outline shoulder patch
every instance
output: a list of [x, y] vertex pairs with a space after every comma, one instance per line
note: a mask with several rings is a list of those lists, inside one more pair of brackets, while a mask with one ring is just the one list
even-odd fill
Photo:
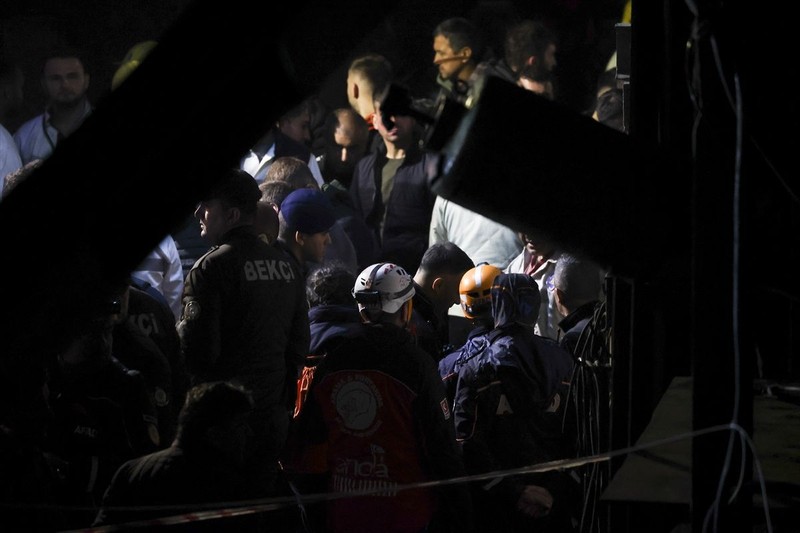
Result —
[[219, 244], [214, 246], [210, 247], [204, 254], [199, 257], [195, 263], [195, 266], [205, 261], [208, 257], [210, 255], [220, 248]]
[[200, 314], [201, 310], [199, 302], [195, 300], [191, 300], [185, 305], [184, 310], [184, 316], [186, 320], [192, 320], [198, 318]]
[[154, 402], [157, 407], [162, 407], [166, 406], [169, 402], [169, 398], [166, 392], [163, 388], [156, 387], [154, 391]]

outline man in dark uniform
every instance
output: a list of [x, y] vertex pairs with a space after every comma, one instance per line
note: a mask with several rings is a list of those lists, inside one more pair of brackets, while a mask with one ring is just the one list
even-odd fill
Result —
[[81, 527], [94, 514], [86, 508], [98, 503], [115, 470], [126, 460], [155, 451], [160, 445], [157, 416], [142, 373], [124, 366], [113, 354], [113, 328], [121, 310], [121, 290], [96, 313], [85, 327], [77, 331], [67, 346], [54, 357], [48, 369], [49, 401], [53, 415], [46, 433], [46, 441], [42, 450], [64, 461], [65, 485], [60, 503], [84, 507], [68, 514], [66, 528]]
[[231, 380], [243, 385], [252, 393], [255, 406], [250, 421], [254, 433], [248, 471], [254, 475], [254, 481], [269, 494], [273, 492], [277, 475], [279, 452], [285, 443], [298, 373], [308, 349], [309, 331], [303, 281], [298, 271], [281, 251], [261, 240], [253, 226], [261, 193], [254, 179], [243, 170], [229, 170], [194, 211], [200, 223], [201, 233], [213, 246], [210, 251], [198, 260], [187, 277], [183, 295], [183, 312], [178, 328], [182, 349], [192, 384], [221, 380]]
[[[494, 280], [491, 291], [491, 301], [494, 329], [486, 335], [487, 347], [459, 365], [453, 411], [457, 441], [461, 443], [466, 470], [471, 475], [532, 465], [573, 456], [570, 438], [560, 429], [573, 365], [571, 354], [558, 347], [555, 341], [533, 334], [533, 328], [538, 316], [541, 299], [536, 281], [526, 274], [500, 274]], [[486, 532], [509, 532], [534, 531], [548, 533], [565, 533], [573, 531], [571, 519], [579, 504], [579, 485], [575, 477], [564, 470], [507, 477], [497, 481], [479, 482], [472, 485], [478, 531]]]
[[465, 272], [459, 285], [460, 306], [465, 318], [471, 326], [464, 344], [448, 353], [439, 361], [438, 366], [448, 397], [448, 401], [452, 404], [454, 400], [460, 367], [468, 361], [482, 353], [488, 346], [487, 334], [493, 329], [494, 322], [491, 305], [491, 289], [495, 278], [503, 272], [498, 267], [485, 263], [481, 263]]
[[160, 292], [144, 281], [131, 277], [131, 282], [121, 297], [121, 311], [114, 324], [113, 339], [113, 355], [130, 369], [141, 372], [158, 417], [158, 427], [161, 446], [169, 446], [175, 436], [178, 415], [187, 390], [188, 380], [180, 349], [174, 316], [166, 300]]

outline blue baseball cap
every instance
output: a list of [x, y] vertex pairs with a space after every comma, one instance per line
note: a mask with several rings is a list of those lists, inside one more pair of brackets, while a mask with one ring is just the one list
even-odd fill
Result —
[[307, 234], [313, 234], [329, 231], [336, 221], [334, 209], [329, 199], [321, 191], [308, 188], [304, 188], [293, 191], [280, 203], [280, 213], [290, 227]]

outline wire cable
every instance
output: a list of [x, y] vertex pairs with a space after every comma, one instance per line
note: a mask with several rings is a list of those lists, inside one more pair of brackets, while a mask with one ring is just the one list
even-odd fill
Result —
[[[718, 42], [712, 31], [707, 34], [718, 78], [726, 99], [733, 110], [736, 123], [735, 152], [732, 209], [732, 284], [731, 288], [732, 306], [731, 316], [733, 344], [734, 397], [731, 423], [738, 425], [739, 421], [741, 388], [741, 341], [739, 309], [740, 305], [741, 255], [741, 234], [742, 230], [741, 203], [741, 175], [742, 153], [744, 135], [743, 128], [743, 110], [741, 88], [738, 72], [734, 69], [733, 77], [735, 93], [731, 92], [722, 62]], [[708, 27], [706, 21], [701, 20], [696, 4], [691, 0], [686, 0], [686, 5], [695, 18], [692, 36], [687, 45], [685, 60], [685, 71], [688, 75], [691, 66], [692, 77], [688, 80], [689, 94], [696, 111], [692, 132], [692, 158], [697, 159], [697, 135], [703, 114], [699, 51], [701, 39], [706, 35], [703, 29]], [[702, 530], [706, 531], [709, 525], [713, 520], [713, 531], [718, 531], [721, 501], [726, 481], [730, 472], [736, 435], [730, 434], [715, 497], [704, 517]], [[739, 494], [744, 481], [747, 462], [747, 449], [744, 442], [744, 438], [740, 435], [741, 456], [738, 480], [728, 500], [729, 506]], [[752, 141], [793, 200], [797, 201], [797, 197], [787, 185], [780, 174], [754, 139]], [[769, 523], [768, 530], [772, 531]]]
[[[397, 486], [397, 491], [465, 484], [477, 481], [486, 481], [530, 474], [565, 470], [608, 462], [612, 459], [675, 443], [683, 440], [696, 438], [724, 431], [730, 431], [739, 434], [754, 457], [754, 465], [759, 484], [768, 531], [772, 529], [764, 475], [753, 441], [744, 429], [737, 424], [730, 423], [679, 434], [653, 441], [590, 456], [559, 460], [516, 468], [441, 480], [413, 483]], [[184, 514], [149, 520], [73, 530], [64, 533], [101, 533], [151, 527], [158, 525], [177, 524], [225, 518], [282, 509], [296, 503], [296, 498], [292, 496], [268, 499], [189, 506], [160, 506], [108, 507], [117, 510], [175, 510]], [[383, 487], [350, 492], [320, 493], [301, 496], [303, 504], [309, 504], [378, 494], [384, 492]], [[62, 509], [75, 510], [79, 507], [40, 504], [36, 505], [13, 503], [6, 504], [0, 503], [0, 509], [10, 507], [32, 509]]]

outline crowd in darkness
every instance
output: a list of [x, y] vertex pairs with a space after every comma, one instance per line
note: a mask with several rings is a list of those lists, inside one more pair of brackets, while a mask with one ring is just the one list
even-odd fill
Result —
[[[431, 65], [430, 32], [438, 22], [456, 13], [479, 23], [491, 42], [501, 43], [504, 26], [516, 17], [547, 20], [560, 36], [560, 69], [562, 79], [569, 80], [562, 92], [562, 100], [575, 109], [585, 109], [597, 75], [603, 68], [615, 44], [613, 24], [620, 21], [624, 3], [620, 0], [607, 0], [600, 2], [568, 2], [549, 0], [532, 4], [528, 2], [475, 2], [472, 8], [465, 2], [448, 0], [431, 5], [420, 2], [406, 2], [393, 12], [387, 10], [385, 20], [361, 40], [353, 43], [351, 50], [334, 47], [314, 47], [308, 58], [316, 62], [308, 67], [336, 76], [319, 88], [321, 95], [328, 107], [335, 108], [347, 102], [338, 90], [344, 70], [337, 68], [349, 53], [359, 50], [375, 51], [387, 57], [395, 65], [399, 78], [417, 93], [423, 94], [430, 90], [435, 74]], [[45, 10], [34, 1], [10, 5], [0, 16], [3, 23], [3, 58], [20, 66], [27, 80], [25, 99], [20, 110], [11, 117], [7, 129], [13, 131], [28, 117], [38, 114], [46, 103], [46, 95], [39, 89], [37, 80], [41, 71], [42, 56], [55, 44], [65, 41], [80, 47], [85, 53], [94, 82], [89, 90], [90, 99], [95, 102], [105, 94], [122, 59], [132, 43], [158, 39], [176, 21], [191, 2], [187, 0], [173, 0], [134, 5], [121, 0], [111, 0], [89, 6], [48, 6]]]
[[[537, 18], [510, 8], [477, 7], [465, 16], [445, 13], [417, 39], [426, 59], [411, 61], [388, 35], [348, 57], [342, 74], [278, 118], [242, 155], [238, 165], [221, 175], [180, 227], [164, 237], [63, 347], [40, 364], [4, 359], [0, 387], [0, 528], [4, 531], [51, 531], [154, 520], [264, 498], [321, 493], [370, 491], [367, 495], [181, 524], [187, 530], [298, 531], [516, 531], [577, 532], [584, 507], [580, 469], [405, 490], [402, 486], [514, 468], [598, 451], [584, 449], [570, 388], [591, 324], [603, 307], [604, 267], [534, 230], [518, 231], [440, 197], [430, 188], [424, 123], [409, 109], [385, 109], [386, 96], [401, 87], [411, 92], [413, 109], [434, 110], [443, 99], [467, 109], [476, 104], [487, 81], [499, 79], [528, 97], [560, 102], [608, 128], [609, 135], [623, 135], [621, 93], [614, 80], [615, 58], [604, 39], [595, 38], [590, 67], [570, 78], [576, 51], [592, 39], [557, 17], [568, 4], [556, 2]], [[0, 70], [0, 146], [3, 199], [30, 177], [93, 112], [93, 98], [105, 78], [93, 74], [81, 48], [59, 45], [44, 53], [40, 72], [47, 103], [25, 117], [24, 62], [4, 61]], [[107, 81], [114, 92], [159, 44], [154, 36], [132, 44]], [[611, 26], [625, 15], [620, 5], [607, 21]]]

